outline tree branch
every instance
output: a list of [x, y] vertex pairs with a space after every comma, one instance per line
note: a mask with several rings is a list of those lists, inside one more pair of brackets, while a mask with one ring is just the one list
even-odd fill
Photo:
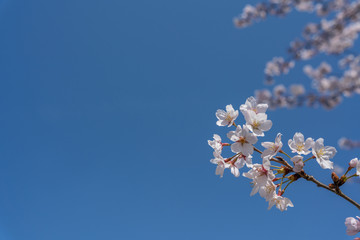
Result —
[[[301, 177], [302, 178], [308, 181], [315, 183], [317, 186], [328, 190], [343, 198], [352, 204], [360, 210], [360, 204], [353, 200], [342, 192], [339, 188], [333, 189], [326, 185], [322, 183], [316, 179], [312, 176], [307, 174], [303, 171], [302, 171], [298, 173]], [[280, 161], [280, 160], [273, 158], [270, 159], [270, 160], [281, 164], [287, 167], [291, 171], [293, 171], [293, 169], [289, 163], [285, 160]], [[254, 150], [259, 153], [262, 154], [262, 151], [261, 151], [255, 147], [254, 146]]]

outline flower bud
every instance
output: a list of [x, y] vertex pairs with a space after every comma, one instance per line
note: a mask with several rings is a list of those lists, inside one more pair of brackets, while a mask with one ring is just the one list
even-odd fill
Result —
[[341, 186], [346, 182], [347, 178], [344, 174], [340, 179], [338, 183], [339, 188]]
[[355, 168], [359, 160], [356, 158], [352, 159], [349, 163], [349, 165], [351, 168]]
[[336, 185], [337, 182], [338, 184], [339, 178], [335, 172], [332, 172], [331, 177], [333, 181]]

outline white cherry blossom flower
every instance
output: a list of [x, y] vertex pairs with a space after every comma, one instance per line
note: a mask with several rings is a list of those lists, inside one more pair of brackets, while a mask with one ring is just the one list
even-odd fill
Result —
[[304, 166], [303, 157], [301, 155], [297, 155], [292, 158], [291, 159], [291, 160], [294, 164], [293, 171], [297, 173], [301, 171], [302, 170]]
[[257, 143], [257, 138], [254, 134], [249, 131], [248, 127], [244, 125], [242, 129], [240, 125], [238, 125], [235, 131], [230, 131], [227, 135], [230, 140], [234, 142], [236, 142], [231, 145], [231, 150], [235, 153], [239, 153], [240, 151], [243, 155], [248, 156], [252, 154], [253, 152], [253, 144]]
[[320, 139], [317, 139], [312, 149], [312, 152], [314, 156], [315, 156], [318, 163], [323, 169], [333, 169], [333, 162], [330, 161], [330, 157], [331, 159], [336, 153], [337, 152], [335, 148], [333, 147], [327, 146], [325, 147], [323, 143], [324, 139], [322, 138], [318, 138]]
[[271, 200], [276, 192], [276, 185], [272, 182], [274, 181], [267, 181], [265, 185], [261, 186], [259, 189], [259, 193], [261, 197], [265, 198], [266, 202], [267, 201]]
[[354, 217], [350, 217], [346, 218], [345, 223], [346, 227], [347, 227], [346, 231], [347, 235], [351, 235], [350, 236], [357, 234], [359, 231], [360, 233], [360, 222], [359, 220], [357, 220], [360, 219], [357, 215], [357, 217], [358, 219], [352, 218]]
[[240, 169], [244, 167], [245, 165], [249, 168], [252, 168], [253, 164], [252, 163], [252, 157], [253, 156], [249, 155], [248, 156], [240, 154], [237, 158], [236, 163], [235, 161], [236, 166]]
[[246, 102], [240, 106], [240, 110], [244, 115], [244, 112], [249, 111], [254, 111], [256, 114], [261, 113], [265, 113], [268, 107], [268, 105], [266, 104], [257, 104], [257, 100], [252, 96], [248, 98], [247, 98]]
[[306, 155], [310, 153], [311, 152], [310, 148], [311, 149], [314, 143], [314, 140], [311, 138], [307, 138], [305, 142], [304, 139], [304, 137], [302, 133], [298, 132], [296, 134], [295, 132], [293, 139], [289, 139], [288, 144], [293, 153], [303, 154]]
[[213, 148], [215, 152], [217, 152], [221, 153], [222, 151], [223, 145], [222, 147], [221, 137], [219, 135], [215, 134], [214, 133], [213, 138], [215, 140], [208, 140], [208, 144]]
[[223, 177], [224, 172], [225, 168], [229, 168], [231, 166], [227, 163], [226, 163], [224, 158], [218, 152], [214, 152], [213, 154], [215, 158], [210, 160], [210, 162], [217, 165], [217, 167], [215, 173], [215, 174], [221, 176], [219, 177]]
[[287, 207], [294, 207], [294, 206], [290, 199], [274, 194], [272, 198], [271, 198], [269, 202], [269, 206], [268, 209], [270, 209], [275, 205], [281, 211], [287, 210]]
[[278, 153], [281, 149], [283, 145], [281, 141], [281, 138], [282, 134], [280, 133], [278, 133], [275, 139], [275, 142], [265, 142], [261, 143], [262, 146], [266, 148], [261, 155], [262, 158], [265, 159], [270, 159], [276, 155], [278, 154]]
[[227, 105], [226, 107], [226, 111], [225, 111], [221, 109], [217, 110], [216, 115], [216, 116], [218, 119], [217, 123], [215, 123], [219, 126], [226, 126], [231, 127], [229, 126], [233, 125], [234, 121], [238, 116], [239, 114], [238, 110], [235, 111], [232, 105]]
[[247, 156], [241, 154], [235, 158], [235, 162], [231, 161], [230, 166], [231, 173], [236, 177], [239, 177], [240, 175], [239, 169], [243, 168], [246, 163], [247, 167], [252, 167], [252, 157], [251, 155]]
[[243, 172], [243, 176], [252, 180], [252, 186], [253, 188], [250, 195], [252, 196], [258, 192], [261, 187], [266, 185], [268, 181], [272, 181], [275, 177], [274, 173], [270, 170], [265, 169], [263, 165], [259, 164], [254, 164], [253, 166], [248, 172], [244, 173]]
[[243, 112], [246, 122], [246, 126], [257, 136], [264, 136], [264, 131], [269, 131], [272, 126], [272, 122], [271, 120], [267, 120], [267, 115], [264, 113], [259, 113], [257, 114], [253, 111], [244, 111], [244, 114]]

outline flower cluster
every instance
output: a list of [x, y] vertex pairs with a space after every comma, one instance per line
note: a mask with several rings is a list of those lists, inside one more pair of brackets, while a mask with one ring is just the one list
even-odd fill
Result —
[[[294, 156], [291, 156], [283, 150], [282, 134], [278, 133], [273, 142], [261, 142], [263, 152], [254, 146], [258, 143], [259, 138], [264, 136], [266, 132], [270, 130], [272, 126], [272, 121], [268, 119], [266, 112], [268, 108], [268, 104], [258, 103], [254, 97], [250, 97], [246, 101], [238, 110], [235, 110], [232, 105], [227, 105], [225, 110], [218, 110], [216, 114], [218, 126], [222, 126], [235, 127], [235, 130], [228, 131], [227, 136], [231, 143], [224, 142], [220, 136], [216, 134], [213, 135], [213, 140], [209, 140], [208, 143], [213, 149], [214, 158], [209, 161], [216, 165], [215, 174], [223, 177], [225, 169], [230, 169], [230, 172], [236, 177], [242, 176], [251, 180], [252, 189], [250, 195], [252, 196], [257, 193], [268, 202], [268, 210], [275, 206], [281, 211], [285, 211], [290, 207], [295, 207], [289, 198], [283, 196], [289, 185], [301, 178], [314, 183], [319, 187], [326, 189], [338, 195], [360, 209], [360, 205], [343, 193], [339, 188], [349, 180], [354, 177], [360, 176], [360, 161], [357, 157], [350, 161], [347, 171], [339, 178], [335, 172], [334, 165], [331, 160], [337, 152], [334, 147], [324, 145], [324, 139], [322, 138], [315, 140], [311, 137], [305, 138], [303, 134], [299, 132], [295, 133], [292, 139], [289, 139], [287, 143]], [[326, 169], [334, 169], [331, 175], [333, 183], [325, 185], [306, 173], [304, 168], [306, 162], [315, 158], [321, 168]], [[349, 235], [354, 235], [360, 232], [360, 218], [347, 217], [345, 223], [347, 228], [346, 233]], [[239, 110], [243, 115], [245, 122], [242, 126], [235, 123], [239, 115]], [[233, 155], [229, 157], [223, 157], [223, 148], [228, 146]], [[260, 163], [253, 163], [254, 156], [254, 152], [260, 153]], [[246, 166], [249, 170], [240, 174], [240, 170]], [[355, 173], [349, 176], [347, 174], [354, 169]], [[289, 162], [284, 159], [286, 156], [289, 160]], [[353, 240], [360, 240], [360, 238], [356, 238]], [[305, 155], [309, 156], [304, 160]]]
[[280, 95], [275, 93], [276, 89], [285, 87], [281, 85], [274, 88], [274, 94], [267, 90], [260, 90], [255, 94], [258, 102], [267, 103], [271, 109], [283, 107], [296, 107], [306, 105], [311, 107], [316, 106], [321, 106], [327, 109], [332, 109], [341, 103], [343, 96], [347, 97], [353, 94], [360, 94], [360, 56], [349, 54], [349, 50], [354, 47], [354, 42], [358, 37], [360, 30], [360, 0], [270, 0], [267, 2], [263, 2], [256, 5], [246, 5], [239, 17], [235, 18], [234, 22], [237, 27], [243, 28], [248, 26], [257, 21], [265, 19], [268, 15], [278, 16], [282, 16], [286, 15], [294, 9], [301, 12], [314, 12], [320, 19], [318, 23], [308, 23], [305, 27], [302, 33], [302, 37], [291, 42], [288, 51], [289, 55], [286, 60], [282, 57], [275, 57], [267, 63], [264, 71], [266, 83], [270, 84], [274, 83], [274, 77], [288, 73], [290, 69], [294, 67], [296, 61], [302, 61], [310, 59], [320, 54], [332, 55], [336, 57], [340, 57], [339, 64], [340, 68], [338, 73], [330, 74], [332, 70], [331, 64], [323, 63], [316, 69], [308, 65], [304, 67], [305, 74], [312, 79], [313, 92], [302, 87], [297, 89], [288, 88], [291, 91], [283, 91]]
[[[230, 172], [236, 177], [240, 177], [240, 169], [246, 166], [250, 170], [241, 174], [245, 177], [250, 179], [252, 184], [252, 190], [250, 196], [259, 193], [269, 204], [269, 209], [275, 205], [281, 211], [287, 210], [288, 207], [293, 207], [293, 203], [283, 195], [287, 187], [301, 177], [306, 179], [306, 175], [303, 169], [305, 162], [315, 158], [322, 169], [333, 169], [333, 163], [330, 159], [334, 157], [336, 150], [334, 147], [325, 146], [322, 138], [317, 139], [316, 141], [311, 138], [305, 139], [302, 133], [295, 133], [292, 139], [288, 140], [288, 145], [291, 151], [296, 155], [291, 157], [283, 151], [282, 134], [278, 132], [274, 142], [262, 142], [261, 145], [265, 150], [261, 151], [254, 146], [258, 142], [258, 138], [264, 136], [266, 132], [270, 130], [272, 126], [272, 121], [267, 119], [266, 112], [268, 108], [268, 104], [258, 104], [254, 97], [250, 97], [246, 101], [239, 109], [244, 117], [246, 123], [241, 126], [234, 123], [238, 116], [238, 110], [236, 110], [230, 105], [226, 106], [226, 111], [220, 109], [216, 113], [216, 117], [218, 118], [217, 125], [222, 126], [234, 126], [235, 130], [227, 132], [227, 137], [232, 143], [225, 143], [218, 134], [214, 134], [213, 139], [207, 142], [214, 150], [214, 158], [209, 161], [217, 165], [215, 174], [223, 177], [225, 169], [230, 169]], [[226, 158], [222, 156], [223, 147], [229, 147], [234, 156]], [[261, 163], [252, 163], [254, 151], [260, 153]], [[281, 156], [277, 156], [281, 153], [288, 157], [292, 164], [287, 163]], [[304, 161], [303, 157], [310, 154], [313, 154]]]
[[[289, 108], [304, 106], [315, 107], [320, 106], [326, 109], [333, 109], [341, 103], [344, 97], [360, 94], [360, 56], [358, 52], [352, 50], [360, 32], [360, 0], [269, 0], [255, 5], [246, 5], [240, 15], [233, 20], [236, 27], [243, 28], [271, 16], [285, 16], [293, 10], [304, 12], [315, 13], [319, 18], [318, 22], [307, 24], [303, 30], [302, 36], [291, 42], [288, 51], [288, 57], [275, 57], [267, 63], [264, 69], [266, 84], [274, 84], [276, 76], [285, 75], [294, 67], [296, 62], [309, 60], [321, 54], [330, 55], [339, 59], [338, 66], [333, 66], [327, 62], [323, 62], [317, 67], [306, 65], [303, 69], [306, 76], [312, 80], [309, 88], [299, 84], [287, 86], [281, 84], [274, 86], [272, 90], [264, 89], [255, 91], [255, 98], [249, 98], [240, 110], [244, 116], [246, 122], [242, 127], [235, 124], [235, 120], [238, 116], [238, 112], [231, 107], [233, 112], [227, 111], [226, 116], [237, 116], [234, 118], [230, 117], [223, 126], [235, 126], [236, 130], [226, 134], [233, 143], [222, 143], [220, 136], [214, 134], [214, 141], [208, 141], [214, 149], [215, 159], [210, 161], [218, 165], [216, 173], [222, 176], [226, 168], [230, 168], [232, 174], [240, 177], [240, 169], [246, 165], [250, 170], [241, 174], [252, 181], [252, 187], [251, 196], [257, 193], [269, 203], [269, 208], [275, 205], [281, 212], [294, 205], [288, 198], [282, 196], [289, 185], [301, 178], [311, 182], [322, 188], [334, 193], [360, 209], [360, 205], [342, 192], [339, 188], [353, 177], [360, 176], [360, 162], [356, 157], [350, 161], [347, 171], [339, 178], [336, 173], [336, 167], [331, 160], [337, 151], [334, 147], [325, 146], [322, 138], [315, 140], [311, 138], [305, 139], [301, 133], [295, 133], [294, 137], [288, 141], [288, 145], [295, 156], [291, 156], [284, 152], [280, 132], [276, 137], [274, 142], [262, 142], [261, 146], [265, 148], [262, 152], [254, 146], [260, 137], [271, 128], [270, 120], [267, 120], [266, 109]], [[327, 185], [320, 182], [305, 172], [305, 163], [314, 158], [322, 169], [335, 169], [331, 176], [333, 182]], [[354, 235], [360, 232], [360, 218], [347, 217], [345, 221], [347, 235]], [[340, 148], [349, 149], [360, 147], [360, 142], [343, 138], [338, 141]], [[221, 157], [221, 149], [227, 145], [235, 155], [227, 158]], [[252, 156], [254, 152], [260, 153], [261, 159], [260, 163], [252, 163], [257, 158]], [[304, 160], [304, 155], [311, 154], [309, 158]], [[354, 169], [355, 173], [350, 176], [349, 172]], [[223, 121], [224, 117], [218, 117], [219, 121]], [[289, 163], [283, 158], [289, 157]], [[360, 240], [359, 236], [353, 240]]]

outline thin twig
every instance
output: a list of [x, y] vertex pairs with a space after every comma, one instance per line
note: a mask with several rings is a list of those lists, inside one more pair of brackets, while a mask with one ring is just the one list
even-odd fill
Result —
[[[335, 190], [324, 184], [319, 181], [312, 176], [311, 176], [307, 174], [303, 171], [302, 171], [298, 173], [301, 177], [308, 181], [310, 181], [314, 183], [319, 187], [321, 187], [330, 191], [343, 198], [352, 204], [360, 210], [360, 204], [353, 200], [342, 192], [340, 189]], [[272, 158], [269, 160], [282, 164], [288, 168], [292, 171], [293, 171], [292, 167], [291, 166], [288, 162], [284, 160], [282, 161]], [[254, 150], [259, 153], [262, 154], [262, 151], [254, 147]]]

